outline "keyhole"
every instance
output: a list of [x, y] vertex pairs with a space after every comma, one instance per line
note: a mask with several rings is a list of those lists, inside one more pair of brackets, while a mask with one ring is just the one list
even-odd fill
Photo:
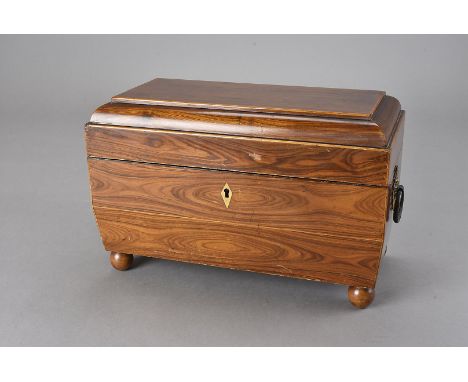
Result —
[[224, 190], [225, 198], [229, 198], [229, 189], [225, 188]]

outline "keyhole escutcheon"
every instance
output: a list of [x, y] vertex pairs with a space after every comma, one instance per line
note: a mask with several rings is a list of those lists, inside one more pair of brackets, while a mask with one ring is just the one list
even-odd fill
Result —
[[221, 195], [223, 200], [226, 207], [227, 208], [229, 208], [229, 205], [232, 198], [232, 191], [227, 183], [226, 183], [222, 189], [221, 191]]

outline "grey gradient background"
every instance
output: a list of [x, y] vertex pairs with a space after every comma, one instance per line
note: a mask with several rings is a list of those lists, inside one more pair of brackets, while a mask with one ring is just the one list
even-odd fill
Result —
[[[0, 345], [333, 345], [337, 346], [354, 345], [468, 345], [468, 268], [467, 177], [468, 37], [452, 36], [99, 36], [0, 36]], [[374, 304], [360, 312], [348, 305], [345, 287], [165, 261], [138, 260], [133, 270], [119, 273], [109, 266], [91, 211], [82, 127], [94, 109], [111, 96], [155, 77], [179, 78], [386, 90], [400, 100], [407, 113], [402, 175], [407, 197], [402, 222], [393, 228], [388, 253], [383, 261]]]

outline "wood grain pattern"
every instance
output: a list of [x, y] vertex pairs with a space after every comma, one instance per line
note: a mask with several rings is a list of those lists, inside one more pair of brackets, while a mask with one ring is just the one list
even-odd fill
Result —
[[[367, 147], [387, 147], [388, 133], [392, 131], [391, 119], [391, 113], [379, 113], [380, 117], [379, 124], [375, 121], [297, 116], [289, 116], [265, 113], [233, 112], [202, 109], [195, 109], [119, 103], [108, 103], [98, 108], [91, 117], [90, 122], [94, 124], [148, 128], [167, 130], [198, 132], [239, 136], [280, 139], [292, 141], [346, 145], [353, 145]], [[399, 108], [399, 104], [393, 104], [393, 108]]]
[[279, 114], [318, 115], [328, 117], [337, 116], [341, 117], [370, 119], [385, 94], [383, 91], [323, 88], [299, 86], [290, 86], [255, 84], [206, 81], [184, 80], [158, 78], [113, 97], [113, 101], [170, 106], [199, 107], [227, 110], [273, 112]]
[[[237, 269], [351, 285], [349, 299], [355, 306], [364, 307], [371, 303], [382, 254], [390, 235], [389, 198], [394, 168], [400, 166], [404, 119], [399, 101], [379, 91], [369, 91], [157, 79], [114, 97], [112, 102], [97, 108], [86, 128], [87, 153], [94, 212], [105, 247], [112, 252], [111, 261], [123, 269], [129, 264], [130, 254], [149, 256]], [[221, 196], [223, 187], [227, 183], [230, 189], [230, 203], [227, 209]]]
[[[383, 241], [387, 189], [301, 180], [214, 171], [200, 170], [116, 161], [89, 159], [90, 179], [94, 206], [142, 211], [188, 217], [234, 224], [246, 225], [254, 229], [269, 227], [331, 235], [358, 237], [367, 240]], [[225, 183], [229, 184], [232, 194], [230, 205], [227, 209], [220, 194]]]
[[269, 140], [254, 138], [233, 137], [210, 134], [186, 133], [158, 130], [92, 125], [87, 125], [86, 132], [87, 152], [89, 156], [104, 158], [129, 160], [134, 161], [238, 171], [253, 173], [279, 175], [382, 186], [386, 187], [388, 183], [388, 149], [365, 149], [354, 147]]
[[319, 236], [298, 232], [262, 228], [254, 229], [247, 227], [185, 218], [148, 214], [140, 212], [95, 207], [95, 212], [104, 244], [107, 250], [210, 265], [245, 270], [352, 285], [373, 287], [377, 276], [380, 245], [373, 241], [325, 236]]

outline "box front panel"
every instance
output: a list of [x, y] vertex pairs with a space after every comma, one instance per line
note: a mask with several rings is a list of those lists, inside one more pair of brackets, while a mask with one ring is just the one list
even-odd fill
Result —
[[[205, 170], [107, 160], [89, 159], [90, 176], [94, 206], [140, 211], [159, 214], [194, 218], [248, 226], [254, 229], [265, 227], [300, 231], [318, 234], [360, 238], [367, 240], [383, 240], [386, 199], [386, 188], [369, 187], [287, 178], [236, 173], [225, 171]], [[230, 204], [226, 206], [226, 197], [223, 193], [226, 185]]]
[[105, 248], [110, 251], [135, 254], [242, 270], [353, 285], [373, 287], [376, 279], [381, 245], [375, 241], [366, 241], [357, 239], [315, 235], [291, 230], [282, 230], [267, 228], [254, 228], [247, 226], [195, 219], [152, 214], [142, 212], [98, 207], [94, 207], [95, 213]]
[[[94, 209], [106, 249], [114, 251], [152, 256], [303, 278], [364, 286], [373, 286], [377, 275], [384, 230], [387, 188], [361, 186], [261, 175], [243, 174], [227, 171], [205, 170], [89, 158], [89, 166]], [[229, 204], [226, 198], [226, 188], [229, 192]]]

